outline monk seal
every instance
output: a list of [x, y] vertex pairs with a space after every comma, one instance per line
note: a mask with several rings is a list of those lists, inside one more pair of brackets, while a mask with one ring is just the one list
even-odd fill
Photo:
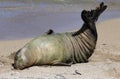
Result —
[[102, 2], [99, 7], [98, 7], [95, 9], [90, 11], [84, 10], [82, 11], [81, 16], [84, 23], [82, 27], [82, 28], [77, 31], [73, 32], [57, 33], [53, 33], [55, 32], [51, 29], [44, 34], [39, 36], [35, 38], [29, 42], [22, 48], [17, 51], [15, 56], [14, 58], [14, 62], [13, 67], [16, 69], [22, 69], [33, 66], [34, 65], [65, 65], [69, 66], [72, 64], [79, 63], [83, 63], [88, 62], [88, 58], [92, 55], [96, 46], [97, 38], [98, 35], [97, 32], [96, 28], [95, 23], [97, 20], [99, 16], [107, 7], [103, 2]]

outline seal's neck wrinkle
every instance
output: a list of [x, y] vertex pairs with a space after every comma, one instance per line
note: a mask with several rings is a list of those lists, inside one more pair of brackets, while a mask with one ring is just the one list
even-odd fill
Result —
[[[92, 28], [83, 27], [82, 30], [78, 30], [76, 33], [76, 35], [74, 35], [70, 37], [69, 37], [71, 41], [73, 47], [72, 51], [74, 52], [72, 56], [73, 61], [74, 63], [83, 62], [87, 62], [89, 57], [91, 56], [94, 51], [95, 47], [96, 47], [97, 35], [94, 34], [97, 34], [96, 28], [94, 31]], [[96, 33], [93, 33], [94, 32]]]
[[94, 34], [96, 41], [98, 36], [97, 34], [97, 30], [95, 24], [96, 23], [91, 22], [89, 23], [84, 23], [82, 27], [82, 28], [77, 31], [72, 33], [72, 37], [73, 36], [81, 35], [81, 33], [85, 33], [88, 29], [90, 31], [93, 36]]

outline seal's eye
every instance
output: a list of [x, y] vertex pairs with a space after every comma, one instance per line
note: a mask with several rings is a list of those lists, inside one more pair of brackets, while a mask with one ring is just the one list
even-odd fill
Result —
[[17, 60], [21, 57], [20, 56], [16, 55], [15, 58], [15, 60]]
[[16, 59], [16, 60], [20, 62], [23, 61], [22, 57], [21, 56], [17, 56]]

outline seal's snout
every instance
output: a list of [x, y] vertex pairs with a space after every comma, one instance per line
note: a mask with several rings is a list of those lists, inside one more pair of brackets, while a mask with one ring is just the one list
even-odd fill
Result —
[[12, 67], [15, 69], [20, 70], [24, 69], [21, 67], [16, 67], [18, 66], [14, 63], [12, 63]]

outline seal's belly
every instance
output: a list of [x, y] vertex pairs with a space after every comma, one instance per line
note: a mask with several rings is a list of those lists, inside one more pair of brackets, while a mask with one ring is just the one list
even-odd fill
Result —
[[37, 63], [42, 64], [53, 64], [57, 62], [57, 63], [60, 62], [66, 62], [68, 58], [67, 55], [68, 51], [67, 53], [67, 49], [66, 49], [64, 40], [62, 38], [61, 34], [57, 34], [53, 35], [43, 35], [34, 40], [33, 39], [32, 46], [34, 45], [36, 49], [34, 49], [38, 55], [37, 60], [40, 60], [38, 61], [37, 62]]

